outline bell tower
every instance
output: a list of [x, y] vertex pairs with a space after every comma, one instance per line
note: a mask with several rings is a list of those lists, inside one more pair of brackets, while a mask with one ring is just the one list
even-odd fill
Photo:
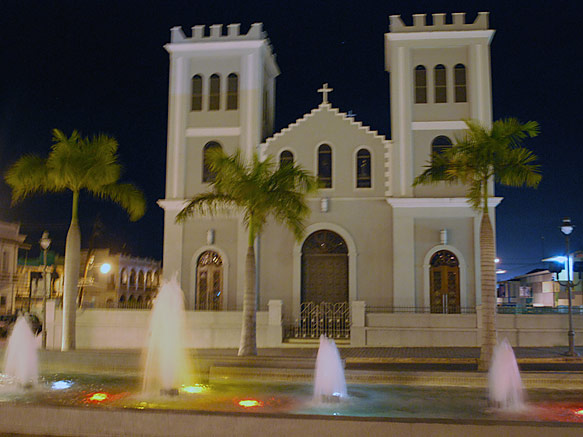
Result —
[[[213, 176], [205, 162], [205, 151], [213, 147], [221, 147], [227, 154], [231, 154], [239, 147], [248, 159], [263, 140], [273, 132], [275, 91], [275, 77], [280, 73], [270, 43], [259, 22], [251, 25], [246, 35], [241, 33], [239, 24], [202, 26], [193, 26], [191, 36], [187, 37], [180, 26], [171, 29], [171, 42], [164, 46], [170, 57], [166, 191], [165, 199], [158, 202], [165, 211], [164, 252], [163, 259], [165, 276], [170, 277], [178, 272], [184, 289], [190, 288], [188, 271], [192, 269], [190, 255], [184, 245], [183, 236], [185, 224], [175, 224], [175, 217], [184, 205], [185, 200], [208, 189]], [[199, 233], [206, 235], [207, 230], [201, 228]], [[236, 230], [237, 222], [233, 219], [233, 225]]]
[[425, 186], [412, 187], [413, 179], [421, 173], [432, 152], [448, 146], [466, 127], [463, 119], [475, 119], [487, 125], [492, 123], [492, 108], [490, 70], [490, 43], [495, 31], [488, 29], [488, 12], [479, 12], [474, 22], [466, 23], [465, 13], [452, 13], [451, 22], [447, 22], [446, 14], [432, 14], [432, 23], [428, 24], [426, 14], [413, 14], [413, 26], [406, 26], [399, 15], [390, 16], [390, 32], [385, 35], [385, 50], [386, 70], [390, 72], [390, 89], [391, 129], [394, 146], [392, 164], [393, 196], [398, 197], [464, 197], [464, 187]]

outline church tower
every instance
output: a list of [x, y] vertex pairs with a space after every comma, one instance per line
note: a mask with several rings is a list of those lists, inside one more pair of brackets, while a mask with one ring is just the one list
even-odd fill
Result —
[[390, 99], [392, 139], [395, 145], [393, 153], [393, 195], [397, 197], [430, 197], [463, 196], [464, 191], [458, 188], [452, 192], [436, 190], [432, 187], [412, 187], [413, 179], [421, 173], [432, 152], [444, 147], [466, 128], [463, 119], [473, 119], [487, 125], [491, 124], [492, 116], [490, 69], [490, 43], [495, 31], [488, 29], [488, 12], [480, 12], [473, 23], [465, 23], [465, 13], [452, 13], [452, 22], [446, 25], [446, 14], [432, 14], [433, 24], [427, 24], [425, 14], [413, 15], [413, 26], [406, 26], [399, 15], [390, 17], [390, 32], [385, 35], [386, 70], [390, 72]]
[[[192, 27], [192, 37], [186, 37], [181, 27], [171, 29], [171, 42], [165, 46], [170, 56], [170, 69], [166, 193], [165, 199], [158, 202], [165, 211], [164, 249], [163, 259], [165, 276], [169, 278], [177, 273], [187, 298], [187, 307], [193, 310], [195, 298], [196, 264], [201, 255], [194, 252], [201, 245], [213, 249], [217, 240], [223, 240], [224, 245], [211, 253], [216, 254], [223, 253], [223, 258], [228, 258], [232, 272], [237, 270], [239, 256], [237, 247], [227, 247], [236, 243], [239, 224], [235, 217], [218, 224], [222, 232], [209, 226], [209, 221], [196, 219], [184, 224], [175, 224], [175, 217], [187, 200], [196, 194], [207, 191], [214, 177], [205, 160], [205, 151], [211, 148], [221, 147], [228, 155], [240, 148], [248, 159], [259, 145], [273, 131], [275, 78], [280, 73], [269, 41], [259, 22], [251, 26], [247, 34], [240, 34], [240, 24], [213, 25], [208, 29], [201, 25]], [[235, 290], [242, 275], [234, 274], [231, 283]], [[224, 300], [228, 290], [220, 296], [224, 307], [233, 302]], [[222, 288], [228, 281], [228, 277], [221, 277]], [[225, 234], [234, 242], [226, 244]], [[221, 259], [221, 265], [225, 267], [226, 259]], [[223, 268], [222, 275], [229, 275]], [[213, 254], [209, 259], [217, 259]]]
[[[488, 12], [480, 12], [474, 22], [466, 22], [464, 13], [454, 13], [449, 21], [445, 14], [433, 14], [429, 24], [425, 14], [414, 14], [412, 26], [405, 25], [399, 15], [390, 17], [390, 31], [385, 36], [386, 70], [390, 72], [390, 97], [391, 129], [393, 145], [391, 159], [391, 197], [387, 199], [393, 210], [393, 271], [402, 273], [393, 278], [394, 306], [431, 308], [431, 312], [459, 312], [460, 307], [479, 305], [481, 300], [479, 281], [479, 217], [466, 202], [466, 187], [460, 184], [438, 184], [413, 187], [414, 178], [421, 173], [433, 154], [451, 146], [466, 128], [465, 119], [472, 119], [488, 126], [492, 123], [492, 108], [490, 72], [490, 43], [495, 31], [488, 28]], [[454, 273], [439, 270], [438, 265], [445, 259], [456, 268]], [[447, 281], [439, 279], [448, 276]]]

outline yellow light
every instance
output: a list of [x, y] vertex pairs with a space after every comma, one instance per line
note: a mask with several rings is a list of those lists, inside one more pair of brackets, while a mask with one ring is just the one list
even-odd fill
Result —
[[92, 395], [89, 399], [89, 401], [91, 401], [100, 402], [105, 400], [108, 398], [108, 394], [107, 393], [103, 393], [99, 392], [101, 393], [96, 393]]
[[243, 407], [246, 408], [257, 407], [261, 407], [263, 406], [263, 402], [257, 400], [251, 399], [247, 399], [245, 400], [240, 400], [238, 404]]
[[108, 263], [103, 263], [100, 268], [100, 272], [104, 274], [107, 274], [111, 269], [111, 265]]
[[583, 415], [583, 410], [579, 410], [577, 411], [573, 412], [578, 415]]
[[204, 386], [200, 385], [195, 385], [193, 386], [183, 386], [181, 387], [181, 391], [192, 394], [202, 393], [202, 392], [206, 391], [206, 388]]

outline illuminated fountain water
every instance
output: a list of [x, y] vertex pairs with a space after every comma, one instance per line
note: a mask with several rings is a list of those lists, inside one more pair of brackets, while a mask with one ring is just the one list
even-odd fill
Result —
[[6, 348], [5, 359], [4, 373], [19, 385], [23, 387], [29, 387], [36, 384], [38, 379], [38, 362], [36, 338], [24, 316], [20, 316], [15, 323]]
[[524, 409], [524, 390], [519, 370], [513, 349], [506, 338], [496, 346], [493, 353], [492, 363], [488, 374], [489, 392], [489, 399], [492, 406], [506, 410], [519, 410]]
[[149, 393], [154, 392], [169, 395], [177, 395], [180, 387], [190, 385], [192, 381], [191, 367], [184, 341], [185, 325], [184, 295], [176, 279], [163, 283], [153, 304], [151, 315], [143, 385], [143, 391]]
[[347, 391], [344, 371], [338, 350], [334, 341], [323, 335], [320, 338], [320, 344], [317, 356], [315, 370], [315, 377], [313, 399], [317, 402], [324, 402], [337, 401], [343, 398], [347, 398]]

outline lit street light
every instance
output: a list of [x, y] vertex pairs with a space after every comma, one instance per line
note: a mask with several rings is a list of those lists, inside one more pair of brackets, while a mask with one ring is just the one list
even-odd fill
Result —
[[44, 288], [43, 292], [42, 315], [42, 348], [46, 350], [47, 335], [46, 322], [47, 314], [46, 310], [47, 296], [47, 289], [48, 291], [47, 282], [47, 251], [50, 246], [51, 242], [48, 231], [44, 231], [40, 240], [39, 241], [41, 248], [43, 251], [43, 282]]
[[571, 279], [570, 250], [569, 242], [570, 234], [573, 232], [574, 228], [569, 217], [563, 217], [560, 229], [565, 238], [566, 250], [566, 260], [565, 265], [567, 276], [567, 281], [563, 284], [559, 281], [560, 284], [566, 286], [568, 297], [568, 321], [569, 325], [568, 330], [568, 342], [569, 348], [566, 354], [568, 356], [578, 356], [574, 349], [574, 339], [575, 335], [573, 327], [572, 310], [572, 295], [571, 290], [574, 284]]

